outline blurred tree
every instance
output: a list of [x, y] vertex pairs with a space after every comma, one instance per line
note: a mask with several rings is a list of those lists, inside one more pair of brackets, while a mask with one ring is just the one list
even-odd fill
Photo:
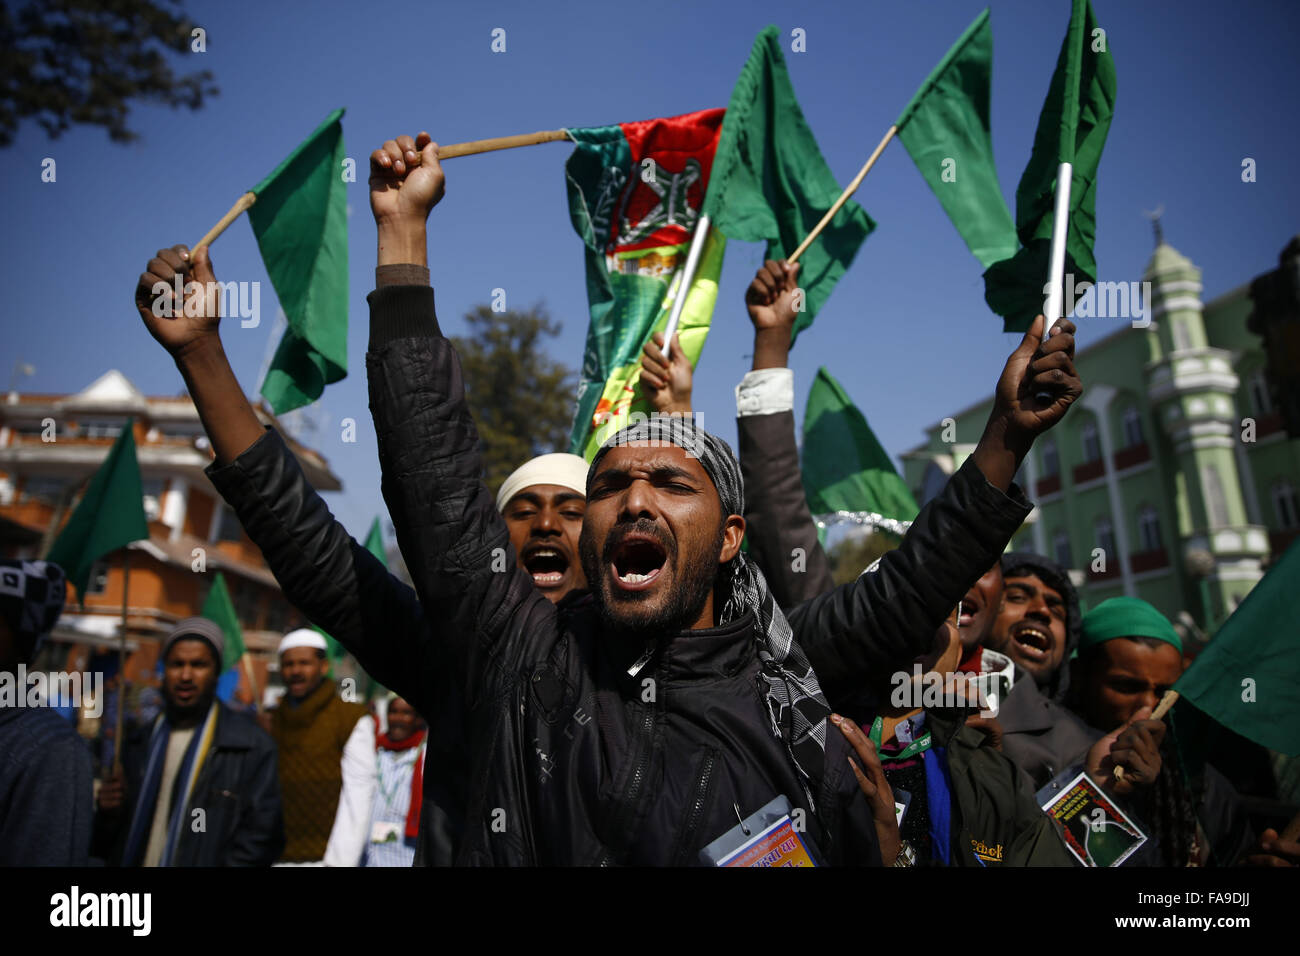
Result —
[[863, 532], [859, 530], [850, 533], [826, 550], [831, 565], [833, 580], [837, 586], [853, 581], [880, 556], [898, 546], [900, 540], [884, 532]]
[[510, 473], [535, 455], [566, 450], [574, 403], [575, 376], [573, 370], [543, 353], [542, 340], [558, 336], [561, 327], [540, 304], [523, 311], [494, 312], [482, 304], [465, 316], [470, 335], [451, 337], [462, 365], [468, 402], [479, 433], [485, 468], [484, 480], [493, 494]]
[[131, 101], [159, 103], [173, 107], [201, 108], [204, 98], [218, 93], [207, 70], [177, 76], [164, 53], [190, 54], [196, 39], [191, 35], [196, 25], [185, 17], [177, 0], [162, 3], [149, 0], [0, 0], [0, 148], [12, 145], [20, 122], [34, 118], [53, 140], [76, 124], [102, 126], [114, 142], [127, 143], [140, 137], [126, 125]]

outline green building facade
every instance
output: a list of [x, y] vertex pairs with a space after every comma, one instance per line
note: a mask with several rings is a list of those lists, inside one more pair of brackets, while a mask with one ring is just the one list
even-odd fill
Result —
[[[1300, 439], [1289, 439], [1269, 394], [1260, 339], [1246, 329], [1251, 306], [1248, 283], [1203, 305], [1200, 269], [1161, 240], [1142, 278], [1150, 284], [1146, 316], [1077, 352], [1076, 365], [1085, 385], [1082, 397], [1058, 426], [1037, 442], [1017, 479], [1037, 506], [1012, 543], [1012, 549], [1041, 552], [1069, 568], [1086, 607], [1120, 594], [1146, 598], [1175, 623], [1211, 634], [1300, 531]], [[920, 503], [928, 501], [974, 448], [991, 410], [992, 396], [928, 428], [928, 441], [903, 455], [904, 477]]]

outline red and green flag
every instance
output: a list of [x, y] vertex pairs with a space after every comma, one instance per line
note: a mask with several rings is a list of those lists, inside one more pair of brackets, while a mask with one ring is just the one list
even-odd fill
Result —
[[258, 197], [247, 212], [265, 265], [288, 323], [260, 390], [277, 414], [310, 404], [320, 398], [326, 386], [347, 376], [348, 272], [346, 187], [343, 178], [344, 148], [341, 121], [344, 110], [338, 108], [269, 175], [251, 190]]
[[689, 289], [681, 289], [684, 266], [707, 191], [724, 110], [712, 109], [674, 117], [565, 131], [577, 145], [565, 166], [571, 220], [584, 245], [590, 318], [569, 450], [590, 459], [602, 442], [626, 423], [631, 412], [649, 413], [652, 409], [638, 387], [641, 348], [654, 332], [663, 331], [677, 296], [686, 296], [677, 331], [682, 348], [693, 365], [698, 361], [711, 321], [726, 241], [714, 229], [708, 237]]
[[133, 418], [128, 418], [103, 463], [92, 477], [80, 501], [47, 554], [45, 559], [60, 566], [76, 589], [78, 599], [82, 606], [91, 569], [95, 562], [105, 555], [129, 544], [149, 537], [148, 524], [143, 505], [142, 481], [133, 433]]
[[[985, 300], [993, 311], [1004, 317], [1004, 331], [1025, 331], [1044, 307], [1053, 226], [1057, 172], [1060, 162], [1072, 163], [1068, 230], [1066, 238], [1065, 273], [1073, 275], [1076, 290], [1096, 281], [1097, 267], [1093, 249], [1096, 235], [1096, 183], [1098, 167], [1113, 116], [1117, 85], [1115, 68], [1105, 32], [1099, 28], [1089, 0], [1074, 0], [1070, 22], [1039, 120], [1032, 152], [1016, 192], [1016, 230], [1021, 247], [1014, 255], [993, 264], [985, 273]], [[1062, 302], [1065, 315], [1073, 309], [1074, 302]]]
[[[839, 198], [842, 188], [823, 157], [797, 101], [782, 52], [778, 27], [770, 26], [761, 31], [735, 85], [722, 126], [704, 208], [716, 230], [730, 240], [767, 242], [766, 258], [788, 258]], [[875, 224], [858, 203], [849, 200], [800, 258], [800, 286], [804, 291], [804, 309], [797, 317], [791, 340], [809, 326]]]

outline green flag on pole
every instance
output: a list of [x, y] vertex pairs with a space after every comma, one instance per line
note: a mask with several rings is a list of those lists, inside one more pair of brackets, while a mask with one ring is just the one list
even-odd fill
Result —
[[260, 390], [277, 414], [310, 404], [321, 396], [326, 385], [345, 378], [347, 365], [348, 277], [346, 190], [342, 175], [345, 156], [341, 124], [342, 108], [335, 111], [264, 180], [252, 189], [258, 200], [247, 211], [265, 264], [288, 324]]
[[972, 253], [984, 268], [1014, 255], [1018, 247], [1017, 232], [997, 178], [990, 133], [990, 89], [992, 62], [992, 34], [987, 7], [970, 25], [922, 85], [895, 123], [901, 141]]
[[1300, 756], [1300, 650], [1293, 627], [1295, 594], [1300, 591], [1300, 541], [1295, 541], [1259, 581], [1173, 686], [1182, 697], [1174, 713], [1181, 714], [1184, 700], [1225, 727], [1265, 747], [1292, 756]]
[[[1074, 0], [1071, 18], [1037, 128], [1032, 153], [1016, 192], [1016, 228], [1021, 247], [1014, 255], [990, 266], [985, 273], [985, 299], [994, 312], [1004, 317], [1004, 331], [1025, 331], [1043, 309], [1049, 268], [1057, 170], [1062, 161], [1073, 164], [1064, 272], [1074, 277], [1074, 287], [1096, 281], [1097, 268], [1093, 250], [1096, 232], [1096, 180], [1098, 167], [1113, 115], [1116, 92], [1116, 72], [1105, 32], [1099, 28], [1089, 0]], [[1064, 301], [1063, 312], [1068, 315], [1075, 303]]]
[[85, 592], [91, 568], [97, 559], [132, 542], [149, 538], [148, 524], [143, 507], [143, 490], [133, 433], [133, 418], [128, 418], [104, 462], [91, 479], [84, 495], [47, 554], [45, 559], [61, 566], [76, 589], [79, 602], [84, 607]]
[[386, 568], [388, 565], [386, 553], [384, 548], [380, 522], [380, 518], [376, 516], [373, 521], [364, 545], [366, 549], [380, 561]]
[[208, 619], [219, 625], [225, 640], [222, 667], [223, 673], [236, 665], [245, 652], [246, 648], [234, 606], [222, 573], [218, 571], [200, 611], [200, 616]]
[[910, 522], [919, 510], [914, 498], [860, 411], [852, 402], [838, 381], [822, 366], [818, 372], [809, 393], [803, 424], [802, 477], [809, 508], [814, 516], [842, 511], [874, 514]]
[[[767, 258], [784, 258], [791, 254], [839, 197], [843, 189], [824, 160], [796, 98], [780, 46], [780, 31], [772, 25], [760, 32], [734, 88], [725, 115], [703, 211], [727, 239], [767, 242]], [[801, 257], [800, 286], [805, 292], [804, 311], [797, 316], [791, 341], [809, 325], [875, 225], [860, 205], [850, 199]]]

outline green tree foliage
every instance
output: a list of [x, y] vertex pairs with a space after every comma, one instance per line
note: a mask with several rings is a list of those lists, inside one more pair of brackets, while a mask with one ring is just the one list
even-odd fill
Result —
[[494, 312], [482, 304], [466, 315], [469, 335], [452, 338], [462, 365], [468, 402], [479, 433], [485, 468], [484, 481], [494, 493], [507, 476], [521, 464], [536, 455], [565, 450], [573, 412], [575, 371], [549, 357], [542, 349], [544, 339], [557, 337], [562, 327], [539, 304], [525, 311]]
[[114, 142], [127, 143], [140, 137], [126, 125], [131, 102], [147, 102], [198, 110], [205, 98], [219, 93], [208, 70], [179, 75], [173, 72], [166, 53], [190, 55], [194, 27], [174, 0], [162, 3], [145, 0], [31, 0], [17, 3], [0, 0], [0, 148], [12, 145], [20, 122], [33, 118], [54, 140], [76, 123], [104, 127]]
[[831, 565], [833, 580], [837, 586], [854, 580], [879, 557], [898, 546], [899, 540], [884, 532], [872, 532], [864, 533], [860, 531], [850, 533], [827, 549], [827, 555]]

